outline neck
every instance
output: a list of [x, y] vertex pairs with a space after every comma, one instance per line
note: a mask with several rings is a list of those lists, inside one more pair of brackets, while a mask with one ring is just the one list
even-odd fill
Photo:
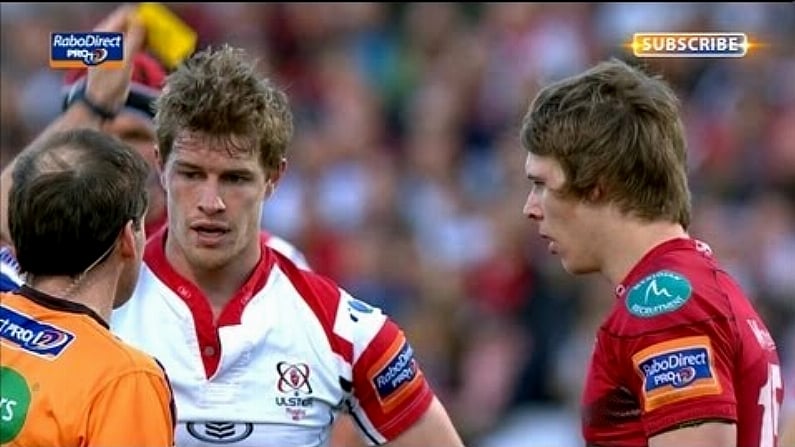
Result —
[[145, 233], [147, 238], [156, 233], [167, 224], [167, 217], [164, 211], [160, 213], [156, 208], [155, 210], [147, 212], [147, 216], [145, 220]]
[[185, 253], [174, 238], [167, 237], [165, 247], [166, 258], [172, 266], [180, 275], [194, 283], [204, 294], [215, 311], [222, 309], [245, 283], [260, 260], [261, 254], [261, 248], [259, 242], [252, 244], [224, 264], [216, 266], [204, 266], [191, 263]]
[[109, 323], [118, 285], [118, 275], [114, 276], [109, 274], [98, 266], [81, 279], [77, 280], [66, 276], [34, 277], [30, 283], [30, 287], [54, 297], [83, 305], [89, 308], [107, 322]]
[[621, 283], [639, 261], [651, 250], [662, 243], [672, 239], [689, 237], [686, 232], [680, 224], [669, 222], [646, 222], [624, 217], [611, 222], [607, 238], [604, 242], [604, 252], [610, 254], [603, 256], [602, 272], [614, 287]]

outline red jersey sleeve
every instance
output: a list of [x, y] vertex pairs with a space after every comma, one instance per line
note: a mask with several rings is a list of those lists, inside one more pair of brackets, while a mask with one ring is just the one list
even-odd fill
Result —
[[393, 440], [419, 420], [431, 404], [434, 395], [414, 355], [414, 351], [400, 328], [388, 318], [353, 366], [353, 404], [352, 413], [372, 443], [377, 444]]
[[628, 359], [632, 373], [630, 380], [630, 390], [639, 398], [643, 425], [648, 437], [683, 423], [701, 420], [722, 420], [737, 421], [737, 402], [734, 389], [733, 354], [725, 339], [714, 331], [686, 330], [668, 331], [643, 337], [631, 343]]

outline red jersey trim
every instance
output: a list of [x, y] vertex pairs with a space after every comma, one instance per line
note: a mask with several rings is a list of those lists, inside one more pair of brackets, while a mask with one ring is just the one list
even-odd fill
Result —
[[353, 344], [335, 333], [333, 329], [341, 298], [339, 287], [328, 278], [314, 273], [302, 270], [281, 253], [274, 251], [277, 264], [282, 270], [321, 323], [333, 351], [353, 367], [353, 393], [367, 417], [379, 433], [389, 441], [396, 438], [423, 416], [432, 403], [434, 394], [419, 368], [413, 379], [402, 384], [387, 396], [379, 397], [377, 389], [372, 386], [372, 379], [394, 360], [400, 353], [405, 351], [407, 342], [402, 332], [396, 324], [388, 319], [381, 328], [357, 361], [353, 365]]
[[349, 364], [353, 364], [353, 346], [351, 342], [343, 338], [334, 332], [334, 325], [341, 297], [339, 287], [329, 279], [311, 272], [301, 270], [283, 254], [273, 249], [274, 256], [279, 267], [296, 289], [298, 293], [310, 308], [320, 323], [331, 346], [333, 352], [339, 355]]
[[265, 245], [270, 236], [266, 233], [260, 234], [261, 258], [245, 283], [230, 299], [224, 307], [219, 317], [217, 327], [213, 320], [213, 313], [207, 298], [200, 288], [177, 272], [166, 258], [165, 245], [167, 234], [166, 226], [150, 237], [145, 249], [144, 261], [153, 273], [168, 287], [185, 302], [192, 314], [200, 350], [199, 354], [204, 366], [206, 378], [212, 377], [217, 371], [222, 352], [218, 332], [219, 327], [239, 324], [245, 307], [254, 295], [260, 291], [265, 285], [275, 261], [272, 250]]
[[672, 430], [685, 423], [703, 420], [707, 421], [722, 420], [737, 423], [737, 413], [736, 404], [724, 400], [708, 399], [698, 399], [693, 401], [691, 405], [659, 409], [651, 416], [644, 416], [643, 423], [644, 428], [647, 437], [652, 437], [661, 433]]
[[[418, 421], [427, 410], [432, 402], [434, 395], [413, 355], [405, 335], [393, 321], [388, 319], [368, 347], [364, 351], [354, 367], [354, 388], [357, 399], [368, 418], [381, 435], [389, 441], [393, 440]], [[386, 378], [392, 379], [383, 382], [378, 379]], [[401, 378], [405, 372], [409, 374], [405, 378]]]
[[711, 253], [704, 243], [695, 239], [684, 237], [680, 237], [665, 241], [657, 245], [646, 252], [619, 284], [615, 287], [615, 294], [617, 298], [622, 298], [629, 287], [633, 286], [640, 278], [642, 272], [653, 271], [656, 267], [649, 267], [650, 260], [658, 258], [664, 253], [680, 249], [689, 250], [697, 250], [703, 253]]

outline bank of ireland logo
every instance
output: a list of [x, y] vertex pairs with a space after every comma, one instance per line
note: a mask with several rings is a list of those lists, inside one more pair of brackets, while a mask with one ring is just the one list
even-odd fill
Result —
[[0, 367], [0, 444], [4, 444], [14, 440], [21, 430], [25, 422], [28, 411], [30, 405], [31, 393], [26, 381], [21, 375], [11, 368], [5, 367]]
[[64, 33], [52, 33], [50, 39], [50, 67], [67, 69], [72, 68], [82, 68], [96, 66], [104, 68], [121, 68], [123, 59], [123, 34], [114, 32], [100, 32], [80, 33], [66, 32]]
[[671, 271], [658, 271], [642, 279], [630, 289], [626, 301], [626, 305], [630, 313], [638, 317], [647, 318], [674, 311], [680, 308], [690, 299], [692, 292], [692, 287], [689, 281], [683, 276]]

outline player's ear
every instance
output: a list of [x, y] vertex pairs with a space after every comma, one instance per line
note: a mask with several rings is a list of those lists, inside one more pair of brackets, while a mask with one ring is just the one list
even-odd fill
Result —
[[[137, 244], [136, 243], [136, 232], [141, 230], [136, 230], [136, 227], [132, 220], [129, 220], [124, 226], [119, 236], [119, 240], [117, 242], [119, 245], [119, 250], [122, 256], [126, 258], [136, 257]], [[142, 226], [144, 222], [141, 222], [137, 225]]]
[[270, 178], [266, 178], [265, 183], [265, 187], [263, 193], [262, 200], [267, 200], [275, 192], [276, 186], [276, 181], [275, 181]]
[[163, 158], [163, 154], [160, 150], [158, 145], [155, 142], [153, 149], [154, 151], [155, 163], [158, 168], [159, 173], [163, 173], [166, 168], [166, 164], [167, 160]]
[[282, 157], [279, 162], [277, 166], [269, 171], [269, 178], [274, 186], [278, 183], [286, 171], [287, 166], [287, 162], [286, 158]]
[[587, 196], [588, 201], [592, 203], [598, 203], [604, 196], [604, 189], [601, 182], [597, 182], [590, 191]]
[[275, 168], [268, 169], [266, 173], [266, 187], [264, 197], [266, 199], [272, 195], [275, 190], [276, 186], [282, 177], [286, 170], [287, 164], [286, 158], [282, 157], [278, 164]]
[[157, 164], [159, 167], [159, 171], [158, 173], [161, 187], [166, 191], [167, 179], [166, 175], [167, 171], [166, 161], [163, 157], [162, 154], [157, 145], [155, 145], [155, 155], [157, 160]]

